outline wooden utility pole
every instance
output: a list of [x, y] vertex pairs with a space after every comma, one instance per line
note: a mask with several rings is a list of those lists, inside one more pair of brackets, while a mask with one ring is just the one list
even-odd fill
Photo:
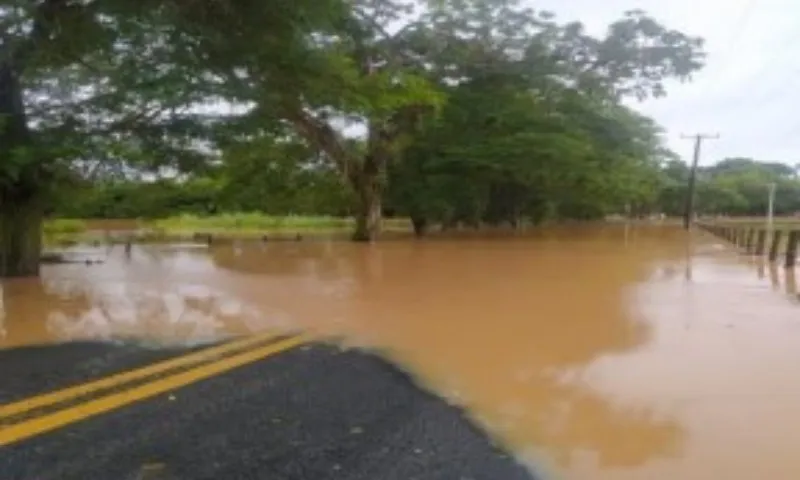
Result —
[[776, 183], [773, 182], [768, 184], [768, 200], [767, 223], [767, 230], [770, 235], [772, 234], [774, 226], [774, 204], [776, 189]]
[[688, 183], [687, 193], [685, 202], [684, 223], [684, 227], [687, 231], [690, 229], [692, 218], [694, 211], [694, 203], [696, 184], [696, 179], [697, 171], [701, 150], [702, 141], [706, 139], [719, 139], [719, 134], [710, 135], [698, 133], [694, 135], [682, 135], [681, 138], [694, 140], [694, 149], [693, 158]]

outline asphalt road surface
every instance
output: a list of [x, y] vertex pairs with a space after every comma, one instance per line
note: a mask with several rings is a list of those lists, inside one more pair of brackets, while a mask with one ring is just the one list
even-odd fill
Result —
[[[121, 480], [234, 479], [439, 480], [533, 480], [529, 472], [497, 448], [456, 409], [415, 387], [407, 375], [374, 356], [323, 345], [306, 345], [292, 348], [189, 384], [115, 408], [80, 419], [18, 441], [13, 438], [0, 448], [0, 480]], [[10, 419], [2, 417], [2, 407], [38, 394], [86, 382], [121, 371], [139, 367], [187, 352], [149, 350], [132, 346], [91, 344], [70, 345], [0, 351], [0, 440], [10, 424], [37, 420], [37, 410]], [[82, 412], [91, 407], [91, 397], [55, 407], [60, 412]], [[149, 379], [141, 382], [146, 390]]]

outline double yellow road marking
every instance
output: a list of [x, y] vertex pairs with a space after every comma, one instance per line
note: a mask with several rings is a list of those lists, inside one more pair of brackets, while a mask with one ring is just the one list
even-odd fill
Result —
[[[123, 406], [141, 400], [211, 377], [289, 349], [309, 341], [307, 337], [301, 335], [280, 339], [272, 335], [261, 335], [224, 344], [134, 370], [110, 376], [105, 378], [5, 405], [0, 405], [0, 446], [11, 444]], [[2, 427], [3, 420], [78, 399], [85, 396], [92, 396], [88, 400]], [[141, 384], [117, 392], [126, 385], [153, 378]], [[115, 391], [96, 397], [92, 394], [111, 389]]]

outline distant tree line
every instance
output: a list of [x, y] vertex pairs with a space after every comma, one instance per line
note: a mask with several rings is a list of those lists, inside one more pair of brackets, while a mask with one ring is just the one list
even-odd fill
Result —
[[[732, 158], [722, 160], [711, 166], [698, 168], [696, 205], [698, 213], [713, 215], [748, 216], [764, 216], [768, 208], [770, 183], [775, 185], [774, 211], [776, 215], [790, 215], [800, 212], [800, 173], [796, 167], [785, 163], [761, 162], [746, 158]], [[670, 215], [679, 215], [683, 213], [684, 203], [687, 193], [689, 170], [685, 163], [678, 161], [670, 161], [663, 167], [660, 193], [658, 199], [658, 205], [661, 210]]]
[[[306, 215], [351, 216], [357, 207], [353, 192], [336, 171], [323, 163], [309, 162], [309, 153], [302, 148], [270, 145], [229, 156], [223, 164], [202, 174], [173, 179], [110, 178], [103, 181], [84, 181], [63, 190], [51, 213], [58, 217], [112, 219], [161, 218], [181, 214], [210, 215], [226, 212], [258, 212], [270, 215]], [[469, 175], [470, 163], [452, 162], [446, 169], [432, 162], [409, 159], [393, 172], [384, 213], [389, 216], [409, 216], [424, 223], [418, 229], [434, 224], [455, 225], [478, 225], [564, 219], [598, 219], [610, 213], [625, 214], [623, 202], [632, 200], [630, 212], [639, 215], [664, 214], [675, 217], [683, 214], [687, 192], [689, 169], [685, 162], [671, 158], [629, 187], [640, 191], [638, 197], [624, 197], [615, 202], [602, 197], [580, 197], [577, 190], [569, 189], [551, 196], [535, 211], [538, 191], [513, 185], [521, 179], [509, 174], [509, 184], [492, 186], [493, 178], [476, 174]], [[768, 207], [769, 184], [775, 184], [775, 215], [789, 215], [800, 212], [800, 176], [795, 168], [783, 163], [759, 162], [751, 159], [732, 158], [699, 169], [696, 207], [699, 214], [741, 216], [764, 215]], [[525, 198], [516, 210], [512, 207], [517, 195]], [[429, 171], [424, 175], [411, 169], [423, 166]], [[553, 198], [563, 198], [559, 204]], [[439, 168], [435, 175], [428, 173]]]

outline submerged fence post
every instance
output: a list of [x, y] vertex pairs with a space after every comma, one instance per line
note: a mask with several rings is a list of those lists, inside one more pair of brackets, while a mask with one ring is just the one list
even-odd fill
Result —
[[766, 242], [766, 238], [767, 232], [763, 229], [759, 229], [757, 235], [756, 247], [755, 254], [759, 256], [763, 256], [765, 252]]
[[788, 268], [793, 268], [796, 262], [798, 241], [798, 235], [800, 235], [800, 231], [796, 230], [791, 230], [788, 235], [786, 251], [786, 259], [785, 266]]
[[746, 240], [744, 245], [746, 252], [750, 253], [752, 251], [754, 235], [755, 233], [755, 229], [751, 228], [750, 227], [747, 232]]
[[777, 259], [779, 251], [780, 242], [782, 238], [783, 232], [782, 230], [777, 230], [772, 232], [773, 234], [769, 254], [769, 258], [770, 262], [775, 262]]

